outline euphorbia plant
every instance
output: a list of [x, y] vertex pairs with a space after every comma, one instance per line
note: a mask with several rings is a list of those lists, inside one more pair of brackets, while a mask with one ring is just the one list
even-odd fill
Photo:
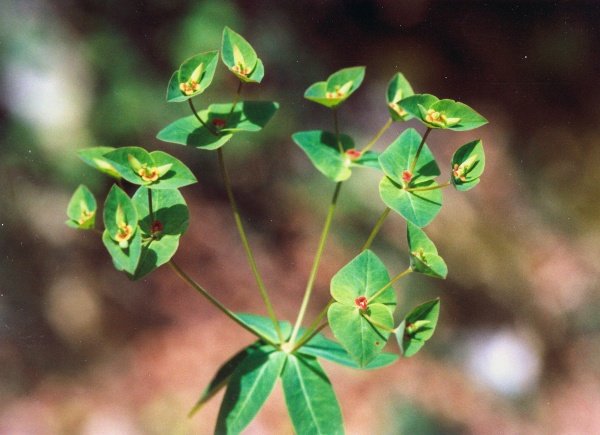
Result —
[[[86, 163], [116, 179], [104, 202], [102, 239], [117, 268], [136, 280], [167, 263], [179, 277], [240, 326], [255, 336], [255, 340], [223, 363], [189, 414], [193, 414], [222, 388], [227, 388], [216, 423], [216, 433], [239, 433], [253, 420], [280, 377], [291, 421], [298, 434], [343, 434], [342, 414], [333, 389], [320, 364], [319, 357], [356, 369], [375, 369], [395, 363], [399, 356], [409, 357], [415, 354], [434, 333], [439, 313], [439, 299], [426, 302], [411, 310], [398, 307], [394, 284], [413, 271], [442, 279], [448, 274], [446, 264], [423, 229], [441, 210], [443, 188], [452, 187], [463, 192], [477, 185], [484, 168], [484, 150], [479, 139], [458, 148], [448, 166], [449, 180], [439, 183], [440, 169], [425, 140], [433, 130], [471, 130], [488, 122], [466, 104], [416, 93], [401, 72], [392, 77], [387, 90], [388, 119], [370, 142], [359, 148], [351, 137], [340, 132], [337, 113], [343, 103], [362, 85], [365, 67], [345, 68], [308, 87], [304, 97], [332, 111], [333, 131], [312, 130], [293, 133], [292, 138], [320, 172], [334, 183], [333, 194], [298, 314], [293, 324], [278, 318], [251, 249], [235, 199], [225, 161], [223, 146], [239, 133], [260, 131], [279, 109], [276, 102], [239, 100], [245, 83], [261, 83], [265, 67], [250, 44], [240, 35], [225, 27], [220, 54], [224, 65], [239, 81], [233, 102], [213, 104], [198, 112], [191, 99], [200, 96], [212, 82], [218, 62], [219, 51], [210, 51], [190, 57], [174, 72], [167, 87], [167, 102], [187, 102], [192, 114], [176, 120], [158, 133], [158, 140], [216, 152], [223, 181], [246, 256], [269, 317], [233, 312], [172, 260], [188, 224], [188, 209], [179, 188], [195, 183], [197, 179], [182, 162], [162, 151], [149, 152], [137, 147], [85, 149], [79, 153]], [[307, 326], [303, 325], [343, 182], [364, 167], [382, 173], [379, 189], [385, 207], [356, 256], [331, 278], [331, 299]], [[392, 209], [406, 220], [408, 244], [407, 267], [390, 278], [387, 267], [369, 247]], [[78, 187], [68, 207], [68, 226], [86, 230], [95, 229], [96, 199], [85, 186]], [[387, 129], [415, 117], [425, 128], [423, 135], [411, 128], [404, 130], [381, 154], [371, 149]], [[395, 337], [400, 352], [382, 352], [391, 335]], [[139, 186], [131, 198], [123, 188], [125, 183]], [[336, 340], [327, 339], [321, 332], [328, 325]]]

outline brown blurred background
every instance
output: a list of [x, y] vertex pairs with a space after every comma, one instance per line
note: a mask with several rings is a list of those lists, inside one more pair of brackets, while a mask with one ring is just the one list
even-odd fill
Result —
[[[262, 133], [239, 135], [225, 149], [236, 192], [257, 257], [279, 315], [291, 320], [298, 308], [333, 184], [315, 171], [289, 137], [294, 131], [332, 127], [330, 112], [301, 98], [307, 86], [346, 66], [367, 65], [366, 81], [340, 112], [341, 129], [362, 145], [386, 122], [385, 88], [395, 71], [403, 71], [417, 91], [466, 102], [489, 119], [489, 125], [469, 133], [433, 132], [428, 143], [441, 162], [447, 162], [458, 145], [482, 137], [488, 164], [480, 186], [466, 194], [445, 190], [445, 205], [439, 217], [427, 229], [450, 267], [446, 282], [415, 275], [397, 285], [401, 315], [420, 302], [440, 295], [443, 308], [437, 333], [420, 354], [377, 372], [359, 372], [324, 363], [341, 403], [349, 434], [600, 434], [600, 261], [600, 176], [599, 118], [600, 88], [600, 3], [593, 1], [487, 1], [383, 0], [323, 1], [113, 0], [4, 0], [0, 6], [0, 397], [0, 434], [211, 434], [221, 395], [191, 420], [185, 415], [219, 364], [253, 338], [224, 318], [165, 267], [136, 283], [116, 271], [97, 236], [65, 227], [65, 209], [73, 189], [83, 181], [102, 199], [110, 182], [84, 165], [76, 156], [76, 149], [97, 145], [160, 147], [187, 162], [198, 174], [199, 184], [183, 189], [191, 210], [191, 225], [175, 258], [234, 310], [264, 313], [235, 230], [213, 154], [157, 142], [154, 135], [172, 120], [188, 114], [185, 105], [167, 104], [164, 98], [169, 74], [189, 55], [218, 48], [224, 24], [245, 35], [266, 64], [263, 85], [245, 87], [245, 98], [279, 100], [282, 109]], [[328, 281], [337, 269], [355, 255], [383, 206], [377, 195], [378, 173], [359, 170], [344, 187], [310, 311], [313, 316], [328, 299]], [[404, 222], [397, 216], [389, 219], [373, 247], [394, 274], [407, 266]], [[292, 432], [279, 387], [246, 433], [285, 434]], [[231, 100], [237, 81], [220, 65], [211, 89], [196, 101], [198, 106]], [[375, 148], [382, 150], [407, 126], [394, 125]]]

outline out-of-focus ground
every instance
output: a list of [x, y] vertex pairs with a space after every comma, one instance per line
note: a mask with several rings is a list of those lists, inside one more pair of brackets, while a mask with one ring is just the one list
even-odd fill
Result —
[[[72, 191], [83, 181], [101, 198], [109, 187], [108, 180], [88, 169], [76, 156], [76, 149], [98, 145], [159, 147], [180, 157], [196, 171], [200, 184], [183, 189], [191, 210], [191, 225], [175, 258], [235, 310], [264, 313], [234, 227], [213, 154], [159, 142], [153, 137], [160, 128], [187, 112], [185, 105], [165, 104], [164, 95], [170, 73], [189, 55], [219, 47], [221, 28], [227, 24], [251, 40], [265, 64], [266, 76], [262, 86], [246, 86], [245, 97], [279, 100], [282, 109], [263, 132], [238, 136], [225, 150], [250, 238], [279, 315], [291, 320], [298, 308], [333, 184], [316, 172], [290, 138], [293, 131], [331, 127], [330, 112], [301, 98], [306, 87], [344, 66], [367, 65], [366, 81], [340, 111], [341, 129], [364, 144], [386, 120], [385, 87], [394, 72], [403, 71], [417, 91], [464, 101], [489, 118], [489, 125], [470, 133], [433, 132], [428, 142], [440, 161], [447, 161], [460, 144], [482, 137], [487, 153], [487, 168], [481, 184], [467, 194], [446, 190], [444, 211], [427, 229], [451, 270], [445, 282], [414, 275], [397, 286], [402, 303], [399, 312], [438, 295], [443, 301], [438, 332], [420, 354], [377, 372], [359, 372], [324, 363], [340, 399], [348, 434], [600, 434], [600, 201], [600, 127], [600, 26], [600, 4], [592, 1], [304, 1], [300, 2], [155, 0], [126, 2], [91, 0], [5, 0], [0, 11], [0, 434], [211, 434], [221, 395], [191, 420], [185, 415], [220, 363], [252, 340], [181, 282], [166, 266], [137, 283], [116, 272], [98, 237], [66, 228], [64, 211]], [[311, 316], [327, 301], [329, 278], [356, 253], [383, 207], [377, 193], [378, 173], [358, 171], [344, 187], [311, 308]], [[387, 221], [374, 246], [394, 274], [407, 266], [404, 222], [395, 216]], [[283, 434], [292, 432], [279, 387], [246, 433]], [[221, 65], [213, 84], [196, 105], [231, 100], [237, 82]], [[395, 124], [376, 147], [383, 150], [406, 126]]]

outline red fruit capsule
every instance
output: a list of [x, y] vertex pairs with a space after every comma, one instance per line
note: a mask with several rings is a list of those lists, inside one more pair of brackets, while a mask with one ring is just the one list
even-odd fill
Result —
[[402, 172], [402, 180], [407, 183], [409, 183], [412, 179], [412, 174], [410, 171], [406, 170]]
[[153, 234], [156, 233], [161, 233], [164, 228], [163, 224], [160, 221], [156, 220], [152, 223], [151, 227], [151, 231]]
[[352, 160], [355, 160], [361, 157], [362, 154], [361, 151], [354, 149], [350, 149], [345, 152], [348, 157]]
[[355, 299], [355, 304], [360, 310], [365, 311], [367, 310], [368, 306], [368, 302], [366, 297], [364, 296], [360, 296]]
[[213, 127], [214, 125], [217, 129], [221, 129], [225, 127], [226, 123], [224, 119], [216, 118], [212, 120]]

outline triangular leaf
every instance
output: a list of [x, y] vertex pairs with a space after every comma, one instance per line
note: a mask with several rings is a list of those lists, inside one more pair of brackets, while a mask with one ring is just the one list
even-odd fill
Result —
[[443, 259], [439, 255], [436, 247], [423, 230], [411, 223], [407, 221], [407, 235], [410, 254], [410, 263], [412, 270], [427, 275], [437, 278], [446, 278], [448, 269]]
[[135, 272], [141, 255], [141, 247], [142, 241], [140, 231], [136, 231], [132, 238], [128, 240], [127, 246], [123, 247], [111, 237], [108, 230], [105, 229], [102, 236], [102, 241], [112, 258], [113, 263], [116, 269], [118, 270], [127, 272], [130, 276]]
[[430, 128], [448, 129], [458, 131], [464, 131], [477, 128], [487, 123], [487, 120], [471, 108], [465, 104], [448, 99], [439, 100], [437, 97], [429, 94], [417, 94], [400, 101], [400, 106]]
[[99, 147], [86, 148], [78, 151], [78, 155], [85, 163], [98, 170], [116, 179], [122, 178], [113, 166], [108, 160], [104, 158], [104, 155], [114, 150], [114, 147], [108, 147], [103, 146]]
[[442, 204], [442, 193], [437, 184], [433, 181], [429, 181], [411, 186], [420, 189], [428, 189], [430, 190], [412, 191], [408, 191], [388, 177], [384, 177], [380, 183], [379, 188], [380, 195], [384, 203], [389, 207], [400, 214], [406, 220], [420, 227], [424, 227], [430, 223], [440, 211]]
[[332, 386], [321, 366], [314, 357], [288, 355], [287, 362], [281, 375], [287, 409], [297, 434], [316, 434], [330, 435], [344, 434], [342, 414]]
[[412, 310], [396, 330], [396, 337], [404, 357], [409, 357], [417, 353], [432, 336], [438, 321], [440, 303], [439, 299], [434, 299], [419, 306]]
[[95, 224], [95, 219], [97, 208], [96, 199], [89, 189], [84, 185], [80, 185], [76, 190], [71, 198], [67, 208], [67, 215], [70, 219], [66, 221], [67, 225], [73, 228], [80, 229], [93, 229]]
[[[243, 322], [254, 330], [275, 343], [279, 342], [279, 338], [274, 328], [272, 320], [268, 317], [245, 313], [236, 313], [236, 316]], [[292, 331], [291, 323], [284, 321], [280, 321], [279, 325], [283, 336], [286, 340], [290, 335]]]
[[323, 105], [329, 108], [336, 108], [354, 93], [360, 86], [364, 78], [365, 70], [365, 66], [360, 66], [341, 69], [328, 77], [327, 81], [314, 83], [305, 92], [304, 97], [307, 99]]
[[[264, 75], [264, 68], [252, 46], [239, 34], [226, 26], [223, 31], [222, 40], [222, 48], [221, 55], [223, 62], [228, 68], [232, 72], [241, 80], [245, 82], [260, 82]], [[257, 70], [257, 74], [253, 74]]]
[[127, 247], [129, 242], [137, 232], [138, 214], [130, 198], [122, 189], [115, 185], [113, 185], [104, 203], [103, 217], [104, 225], [109, 236], [118, 244], [123, 248]]
[[451, 167], [452, 172], [451, 181], [455, 188], [460, 191], [466, 191], [476, 186], [479, 182], [485, 166], [485, 156], [483, 146], [481, 140], [477, 140], [464, 145], [457, 150], [452, 158]]
[[390, 117], [395, 121], [405, 121], [411, 119], [413, 116], [405, 110], [399, 105], [400, 101], [414, 94], [414, 92], [410, 84], [402, 73], [398, 72], [393, 77], [388, 84], [387, 93], [387, 100]]

